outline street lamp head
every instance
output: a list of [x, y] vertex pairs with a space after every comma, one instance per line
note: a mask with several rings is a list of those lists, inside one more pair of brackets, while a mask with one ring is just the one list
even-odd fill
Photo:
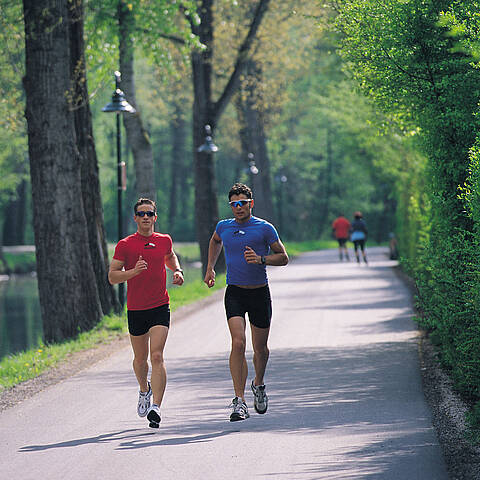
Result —
[[249, 170], [251, 174], [256, 175], [259, 173], [259, 170], [256, 165], [254, 161], [253, 160], [249, 162]]
[[112, 101], [110, 102], [102, 108], [102, 112], [111, 112], [122, 113], [120, 112], [135, 113], [136, 111], [135, 109], [126, 99], [123, 91], [117, 88], [112, 96]]
[[211, 128], [210, 125], [205, 125], [205, 130], [206, 134], [204, 143], [196, 150], [199, 152], [210, 153], [214, 153], [218, 151], [220, 149], [213, 142], [211, 134], [212, 134]]

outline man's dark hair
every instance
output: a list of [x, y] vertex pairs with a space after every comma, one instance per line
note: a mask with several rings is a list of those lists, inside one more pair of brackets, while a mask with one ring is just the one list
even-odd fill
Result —
[[251, 199], [253, 198], [252, 191], [247, 185], [240, 183], [235, 183], [231, 188], [228, 195], [229, 201], [233, 195], [238, 195], [245, 194], [247, 198]]
[[138, 206], [143, 205], [150, 205], [153, 207], [155, 215], [156, 214], [157, 214], [156, 204], [154, 201], [147, 198], [139, 198], [135, 204], [134, 207], [134, 213], [136, 216]]

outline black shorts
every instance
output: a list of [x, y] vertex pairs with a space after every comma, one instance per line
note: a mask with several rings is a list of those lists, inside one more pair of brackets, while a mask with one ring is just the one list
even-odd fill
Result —
[[127, 312], [129, 333], [134, 336], [138, 336], [143, 335], [149, 331], [152, 326], [160, 325], [169, 328], [170, 324], [170, 311], [169, 304], [165, 304], [148, 310], [128, 310]]
[[354, 248], [356, 252], [360, 247], [361, 251], [364, 251], [365, 245], [365, 240], [363, 239], [359, 239], [361, 240], [355, 240], [353, 241], [354, 245]]
[[268, 285], [259, 288], [251, 289], [247, 289], [232, 285], [228, 285], [225, 294], [224, 301], [227, 319], [237, 316], [245, 318], [245, 314], [248, 313], [248, 318], [251, 324], [259, 328], [266, 328], [270, 327], [272, 312], [271, 298]]
[[337, 238], [337, 239], [339, 246], [340, 247], [341, 247], [345, 246], [348, 239], [346, 238]]

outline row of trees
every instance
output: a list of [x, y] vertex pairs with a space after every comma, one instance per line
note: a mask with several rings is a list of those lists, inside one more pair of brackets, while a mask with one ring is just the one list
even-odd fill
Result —
[[[277, 222], [283, 238], [303, 240], [329, 234], [331, 221], [341, 210], [348, 215], [358, 209], [364, 210], [375, 238], [383, 241], [394, 227], [396, 210], [405, 226], [410, 224], [410, 200], [421, 185], [424, 160], [415, 147], [415, 139], [355, 91], [352, 80], [337, 52], [338, 36], [318, 28], [316, 23], [326, 11], [314, 2], [303, 2], [300, 10], [295, 2], [254, 0], [237, 4], [227, 0], [182, 2], [156, 1], [92, 0], [24, 0], [23, 6], [16, 0], [2, 3], [0, 42], [7, 54], [0, 76], [2, 118], [1, 161], [0, 205], [5, 237], [12, 236], [14, 221], [22, 223], [28, 241], [30, 223], [34, 226], [41, 306], [46, 341], [59, 340], [95, 325], [104, 313], [119, 307], [106, 278], [107, 240], [116, 241], [116, 198], [114, 125], [99, 112], [112, 92], [112, 72], [121, 66], [123, 91], [139, 113], [124, 120], [129, 155], [127, 201], [129, 206], [139, 194], [155, 197], [160, 207], [159, 229], [172, 233], [175, 240], [199, 240], [204, 263], [208, 240], [218, 218], [230, 214], [224, 198], [229, 186], [238, 179], [253, 184], [258, 215]], [[209, 123], [222, 150], [215, 156], [197, 151]], [[25, 107], [28, 126], [28, 153], [22, 112]], [[254, 160], [259, 174], [247, 173], [250, 160]], [[9, 240], [18, 242], [20, 233]]]
[[401, 241], [415, 238], [418, 247], [407, 249], [410, 269], [416, 280], [422, 314], [420, 323], [430, 331], [432, 340], [439, 345], [443, 363], [451, 371], [457, 388], [468, 398], [476, 402], [474, 421], [480, 423], [480, 332], [479, 219], [479, 143], [478, 105], [480, 94], [480, 73], [477, 55], [480, 40], [478, 18], [479, 2], [410, 0], [402, 1], [350, 0], [332, 3], [333, 27], [341, 39], [341, 52], [359, 86], [404, 130], [414, 132], [427, 161], [422, 189], [416, 189], [409, 208], [418, 229], [399, 224]]

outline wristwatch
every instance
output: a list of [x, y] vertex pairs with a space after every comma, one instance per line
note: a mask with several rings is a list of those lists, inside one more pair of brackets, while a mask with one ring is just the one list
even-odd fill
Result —
[[266, 257], [262, 255], [261, 258], [261, 264], [264, 265], [266, 264]]
[[184, 273], [182, 269], [180, 268], [178, 268], [174, 270], [174, 273], [179, 272], [183, 275]]

